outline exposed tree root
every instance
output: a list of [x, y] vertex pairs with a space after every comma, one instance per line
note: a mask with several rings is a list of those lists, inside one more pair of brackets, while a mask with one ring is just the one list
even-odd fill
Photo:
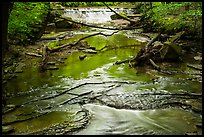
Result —
[[150, 41], [145, 45], [145, 52], [147, 52], [149, 47], [149, 46], [153, 45], [151, 44], [153, 43], [160, 37], [161, 33], [161, 32], [158, 34]]
[[42, 57], [43, 56], [35, 53], [25, 53], [26, 55], [38, 57]]

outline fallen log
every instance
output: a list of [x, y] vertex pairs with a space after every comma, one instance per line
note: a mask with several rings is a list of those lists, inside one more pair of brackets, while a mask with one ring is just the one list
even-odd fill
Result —
[[90, 37], [98, 35], [108, 36], [112, 36], [114, 34], [119, 32], [120, 31], [116, 31], [110, 34], [105, 34], [100, 32], [98, 33], [91, 34], [87, 36], [81, 38], [73, 44], [65, 44], [53, 49], [47, 48], [48, 51], [50, 51], [50, 53], [55, 52], [65, 47], [71, 47], [75, 46], [81, 41]]
[[124, 63], [129, 63], [134, 61], [134, 59], [127, 59], [125, 60], [121, 61], [117, 61], [113, 64], [115, 65], [118, 65]]
[[118, 16], [125, 20], [130, 21], [128, 22], [133, 23], [138, 22], [134, 20], [132, 20], [127, 17], [122, 16], [115, 11], [111, 8], [104, 2], [103, 3], [104, 5]]
[[[178, 33], [171, 38], [166, 41], [163, 45], [159, 46], [154, 46], [150, 48], [150, 44], [151, 46], [153, 42], [154, 42], [160, 37], [161, 33], [161, 32], [157, 35], [150, 41], [145, 45], [145, 48], [142, 48], [138, 53], [134, 60], [135, 60], [135, 62], [134, 66], [137, 66], [142, 65], [147, 62], [149, 61], [154, 67], [154, 68], [159, 69], [159, 67], [153, 62], [156, 61], [161, 61], [166, 59], [167, 61], [168, 59], [175, 60], [180, 60], [181, 48], [174, 43], [175, 42], [179, 40], [184, 33], [183, 31]], [[178, 54], [173, 54], [176, 53]], [[151, 57], [151, 61], [150, 59]]]
[[35, 53], [25, 53], [26, 55], [38, 57], [42, 57], [43, 56]]

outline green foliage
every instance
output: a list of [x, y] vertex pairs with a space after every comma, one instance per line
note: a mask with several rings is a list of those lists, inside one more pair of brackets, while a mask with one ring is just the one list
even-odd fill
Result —
[[[104, 6], [103, 2], [62, 2], [60, 3], [64, 6], [72, 7], [85, 6]], [[106, 4], [110, 6], [116, 5], [119, 3], [117, 2], [106, 2]]]
[[21, 43], [25, 43], [25, 42], [29, 41], [30, 38], [34, 37], [34, 36], [39, 30], [39, 28], [33, 27], [31, 27], [37, 24], [39, 25], [42, 24], [46, 17], [49, 10], [49, 3], [43, 2], [14, 2], [14, 5], [12, 10], [10, 14], [8, 25], [8, 38], [11, 40], [16, 40]]
[[202, 24], [202, 6], [201, 2], [172, 2], [168, 4], [164, 4], [156, 2], [153, 2], [153, 8], [149, 10], [145, 13], [145, 19], [149, 21], [147, 22], [150, 22], [153, 28], [153, 29], [158, 31], [162, 29], [168, 32], [177, 32], [183, 30], [193, 33], [197, 33], [201, 32]]

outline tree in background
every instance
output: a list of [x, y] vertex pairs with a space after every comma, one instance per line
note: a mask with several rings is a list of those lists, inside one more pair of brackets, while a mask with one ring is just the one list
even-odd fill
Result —
[[13, 9], [10, 14], [10, 16], [8, 24], [8, 37], [11, 43], [16, 44], [21, 44], [25, 45], [32, 42], [41, 37], [42, 32], [45, 27], [46, 23], [46, 20], [49, 14], [50, 8], [50, 3], [48, 2], [14, 2]]
[[142, 19], [144, 26], [145, 31], [161, 31], [165, 33], [173, 33], [181, 31], [186, 31], [186, 35], [187, 35], [200, 38], [202, 37], [202, 2], [133, 2], [133, 5], [134, 3], [136, 9], [136, 13], [143, 13], [143, 16], [144, 15]]
[[9, 46], [8, 43], [8, 22], [9, 16], [13, 6], [13, 3], [9, 2], [2, 2], [2, 21], [1, 19], [2, 25], [2, 52], [3, 54], [2, 53], [3, 57], [6, 50], [7, 50]]
[[146, 12], [145, 13], [145, 19], [147, 23], [147, 26], [152, 26], [152, 29], [155, 30], [160, 31], [158, 30], [163, 30], [167, 32], [176, 32], [181, 31], [183, 30], [187, 32], [186, 34], [195, 35], [199, 37], [201, 36], [202, 28], [202, 3], [200, 2], [174, 2], [168, 3], [152, 2], [152, 8], [151, 8]]

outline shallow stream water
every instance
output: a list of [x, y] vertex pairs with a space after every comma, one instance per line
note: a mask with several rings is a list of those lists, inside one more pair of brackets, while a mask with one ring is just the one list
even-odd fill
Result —
[[[128, 63], [118, 65], [114, 65], [115, 62], [131, 58], [136, 55], [145, 43], [136, 39], [133, 30], [132, 35], [128, 35], [127, 31], [122, 31], [109, 37], [101, 36], [95, 36], [85, 40], [89, 45], [100, 49], [106, 46], [115, 48], [109, 49], [93, 54], [89, 54], [83, 52], [74, 52], [68, 55], [63, 64], [57, 64], [60, 70], [52, 70], [40, 73], [37, 65], [33, 65], [24, 70], [18, 77], [9, 81], [5, 86], [7, 93], [15, 96], [8, 99], [8, 104], [16, 105], [25, 103], [24, 105], [2, 116], [3, 123], [8, 123], [13, 121], [25, 119], [31, 115], [36, 116], [42, 113], [45, 115], [29, 120], [9, 124], [15, 129], [11, 134], [27, 134], [39, 131], [48, 128], [53, 125], [67, 121], [69, 122], [75, 119], [74, 115], [81, 109], [80, 104], [70, 104], [68, 103], [60, 105], [59, 104], [77, 95], [73, 94], [82, 94], [90, 91], [95, 92], [103, 91], [115, 85], [108, 81], [116, 81], [135, 82], [138, 84], [126, 84], [109, 91], [110, 94], [125, 93], [140, 93], [158, 91], [162, 91], [168, 93], [202, 93], [202, 82], [188, 80], [191, 76], [180, 73], [169, 75], [160, 73], [151, 68], [146, 67], [142, 68], [130, 68]], [[85, 128], [72, 133], [75, 134], [95, 134], [100, 135], [109, 134], [144, 135], [142, 134], [159, 135], [182, 135], [188, 132], [197, 132], [202, 135], [202, 129], [195, 126], [202, 121], [202, 115], [189, 111], [177, 108], [154, 109], [146, 110], [117, 109], [113, 107], [92, 103], [86, 103], [82, 106], [89, 111], [91, 117]], [[97, 9], [100, 11], [81, 10], [65, 10], [65, 15], [82, 19], [73, 13], [81, 14], [79, 11], [83, 12], [83, 16], [86, 16], [85, 20], [89, 21], [88, 17], [92, 17], [90, 20], [95, 22], [94, 18], [103, 23], [110, 20], [109, 18], [112, 13], [105, 9]], [[195, 70], [186, 67], [186, 63], [170, 63], [170, 70], [186, 71], [190, 72]], [[54, 98], [24, 103], [39, 98], [53, 96], [73, 87], [77, 87], [68, 92]], [[191, 102], [192, 106], [197, 107], [201, 110], [202, 102]], [[77, 30], [79, 33], [72, 38], [76, 39], [88, 33]], [[79, 55], [87, 54], [87, 57], [83, 60], [79, 60]], [[95, 18], [103, 13], [106, 18]], [[90, 33], [101, 31], [94, 28]], [[49, 134], [58, 134], [57, 130]], [[102, 31], [105, 33], [110, 33], [110, 31]], [[84, 83], [97, 83], [95, 84], [83, 84]]]

